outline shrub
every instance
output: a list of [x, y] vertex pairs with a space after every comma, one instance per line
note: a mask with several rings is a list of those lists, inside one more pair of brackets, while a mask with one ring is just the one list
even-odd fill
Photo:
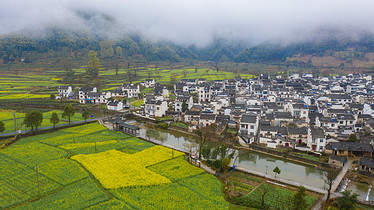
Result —
[[168, 128], [168, 124], [160, 122], [161, 123], [159, 123], [155, 126], [162, 129], [167, 129]]

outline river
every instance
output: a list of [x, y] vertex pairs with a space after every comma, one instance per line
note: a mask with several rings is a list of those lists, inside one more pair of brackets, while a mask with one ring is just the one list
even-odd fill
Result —
[[[278, 167], [282, 172], [276, 176], [286, 179], [298, 182], [307, 185], [323, 189], [324, 184], [323, 177], [325, 171], [309, 165], [291, 161], [243, 149], [240, 149], [235, 152], [235, 156], [232, 163], [240, 167], [264, 173], [273, 174], [273, 168]], [[193, 136], [182, 134], [178, 132], [168, 131], [170, 130], [165, 131], [157, 129], [151, 129], [144, 126], [146, 125], [141, 125], [140, 134], [141, 138], [156, 140], [164, 144], [175, 146], [175, 147], [196, 153], [197, 149], [197, 144], [194, 143], [195, 141]]]

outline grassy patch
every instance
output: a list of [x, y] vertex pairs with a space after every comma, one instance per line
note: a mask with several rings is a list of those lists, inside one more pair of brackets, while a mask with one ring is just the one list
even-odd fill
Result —
[[6, 149], [2, 150], [0, 150], [0, 153], [13, 159], [23, 163], [29, 166], [33, 167], [49, 161], [58, 159], [62, 157], [66, 156], [67, 153], [63, 150], [40, 143], [34, 142], [36, 143], [32, 143], [23, 145], [12, 145]]
[[175, 122], [171, 124], [178, 127], [187, 128], [188, 128], [188, 125], [185, 124], [180, 122]]
[[[264, 191], [268, 189], [268, 193], [265, 196], [265, 207], [272, 209], [279, 209], [277, 208], [286, 209], [292, 207], [293, 202], [293, 198], [297, 191], [293, 191], [280, 187], [274, 186], [269, 184], [263, 183], [253, 191], [249, 194], [247, 196], [243, 195], [236, 198], [232, 198], [232, 200], [236, 204], [242, 205], [255, 208], [263, 208], [261, 202], [261, 198]], [[309, 209], [316, 201], [318, 199], [307, 194], [305, 198], [308, 208]]]
[[41, 173], [55, 181], [63, 185], [66, 185], [76, 181], [84, 178], [88, 176], [84, 170], [76, 163], [74, 161], [63, 158], [62, 159], [54, 160], [43, 164], [39, 166], [40, 173]]
[[23, 209], [83, 209], [102, 202], [108, 200], [109, 198], [91, 179], [87, 178], [66, 187], [62, 190], [53, 194], [47, 196], [33, 202], [23, 205], [18, 208]]
[[[0, 163], [1, 167], [0, 180], [0, 208], [4, 208], [27, 201], [38, 196], [38, 192], [36, 174], [35, 168], [31, 168], [10, 158], [7, 157], [0, 154]], [[59, 184], [49, 179], [43, 175], [39, 174], [39, 185], [40, 195], [43, 195], [47, 193], [55, 190], [61, 187]]]
[[195, 175], [200, 174], [205, 172], [201, 169], [190, 164], [183, 159], [185, 158], [181, 156], [164, 162], [153, 165], [147, 168], [148, 169], [168, 178], [173, 181], [174, 181], [186, 178]]
[[144, 105], [144, 101], [142, 100], [137, 100], [139, 101], [132, 102], [131, 105], [133, 106], [140, 107], [143, 103]]

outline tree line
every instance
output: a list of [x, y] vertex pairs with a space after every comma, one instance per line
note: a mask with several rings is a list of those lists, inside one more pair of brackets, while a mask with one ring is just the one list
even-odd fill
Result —
[[[26, 111], [25, 117], [22, 123], [27, 128], [31, 128], [31, 130], [38, 129], [38, 128], [42, 123], [44, 119], [43, 117], [43, 113], [41, 111], [37, 110], [32, 110], [27, 112]], [[65, 106], [63, 111], [61, 115], [61, 117], [67, 119], [69, 126], [71, 123], [71, 119], [76, 113], [75, 108], [70, 104]], [[52, 112], [52, 114], [49, 120], [50, 122], [53, 126], [53, 129], [60, 121], [60, 119], [57, 113], [58, 112]], [[82, 113], [81, 114], [82, 118], [84, 118], [85, 122], [86, 122], [90, 115], [89, 109], [85, 108], [84, 108]], [[0, 121], [0, 133], [4, 132], [5, 131], [6, 127], [4, 122]]]

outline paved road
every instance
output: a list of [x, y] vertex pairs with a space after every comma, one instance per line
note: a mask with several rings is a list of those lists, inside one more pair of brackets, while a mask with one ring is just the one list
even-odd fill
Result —
[[[335, 179], [332, 186], [330, 198], [332, 198], [337, 197], [341, 195], [340, 193], [335, 193], [336, 190], [347, 172], [351, 167], [351, 165], [353, 161], [353, 159], [348, 159], [347, 163], [344, 166], [340, 172]], [[325, 202], [327, 198], [327, 194], [326, 194], [320, 199], [319, 199], [312, 209], [313, 210], [318, 210], [322, 209], [322, 203], [324, 203]]]
[[347, 172], [351, 167], [351, 165], [353, 161], [353, 159], [348, 159], [346, 163], [343, 168], [335, 179], [333, 184], [332, 187], [331, 192], [335, 192], [342, 180]]
[[[23, 130], [22, 133], [23, 134], [33, 131], [41, 131], [46, 130], [53, 129], [53, 126], [50, 126], [46, 127], [38, 128], [38, 130], [30, 130], [32, 129], [27, 130]], [[18, 132], [13, 132], [9, 133], [6, 133], [0, 134], [0, 138], [1, 137], [13, 136], [20, 133]], [[83, 120], [81, 121], [79, 121], [71, 122], [70, 125], [80, 124], [86, 122]], [[69, 125], [69, 123], [64, 123], [66, 124], [59, 124], [55, 126], [56, 128], [63, 127]], [[95, 121], [98, 119], [88, 119], [87, 122]]]

